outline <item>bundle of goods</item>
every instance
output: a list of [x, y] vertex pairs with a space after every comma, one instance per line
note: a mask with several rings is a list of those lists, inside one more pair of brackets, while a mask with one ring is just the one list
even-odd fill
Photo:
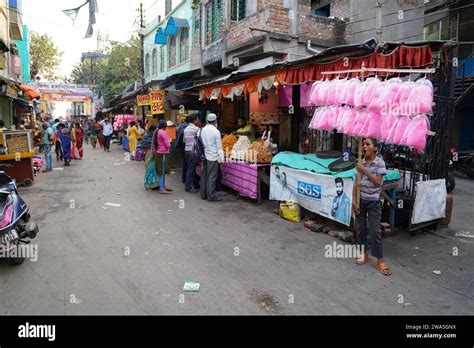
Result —
[[264, 140], [257, 140], [252, 143], [249, 147], [247, 151], [247, 156], [246, 160], [250, 162], [263, 163], [270, 163], [272, 160], [272, 152], [270, 148], [266, 145]]
[[29, 148], [27, 135], [25, 134], [21, 134], [23, 135], [17, 135], [7, 136], [6, 140], [6, 144], [8, 151], [8, 153], [12, 154], [13, 153], [22, 153], [29, 152]]
[[426, 137], [430, 129], [427, 114], [432, 114], [433, 92], [433, 87], [430, 81], [426, 79], [421, 79], [416, 82], [410, 81], [403, 82], [398, 78], [381, 81], [376, 78], [369, 78], [363, 82], [356, 78], [354, 79], [338, 79], [330, 81], [318, 81], [314, 83], [311, 92], [310, 99], [313, 104], [318, 106], [311, 121], [310, 128], [330, 131], [334, 129], [341, 133], [353, 136], [376, 138], [388, 143], [407, 146], [423, 151], [426, 145]]
[[229, 157], [235, 143], [237, 143], [238, 139], [237, 136], [236, 136], [232, 134], [228, 134], [230, 135], [225, 135], [222, 140], [222, 146], [224, 153], [227, 156], [225, 157]]
[[241, 160], [245, 160], [245, 159], [247, 155], [247, 151], [251, 143], [247, 136], [239, 136], [239, 138], [232, 148], [231, 154], [231, 158]]

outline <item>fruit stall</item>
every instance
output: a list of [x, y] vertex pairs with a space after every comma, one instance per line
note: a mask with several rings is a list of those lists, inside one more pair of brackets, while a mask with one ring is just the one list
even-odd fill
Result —
[[3, 137], [3, 146], [0, 146], [0, 171], [4, 171], [8, 175], [14, 179], [18, 185], [31, 186], [34, 179], [33, 158], [35, 153], [31, 131], [4, 131], [1, 136]]

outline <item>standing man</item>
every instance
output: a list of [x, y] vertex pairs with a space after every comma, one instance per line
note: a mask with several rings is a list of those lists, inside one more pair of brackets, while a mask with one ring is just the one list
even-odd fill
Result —
[[212, 113], [207, 116], [208, 124], [203, 128], [200, 134], [204, 148], [204, 156], [202, 173], [201, 178], [201, 198], [206, 199], [211, 202], [221, 201], [222, 199], [217, 197], [216, 192], [216, 187], [219, 163], [222, 163], [224, 154], [222, 148], [220, 131], [216, 128], [217, 122], [217, 116]]
[[193, 114], [189, 116], [188, 115], [187, 120], [189, 124], [184, 130], [183, 134], [185, 159], [186, 163], [185, 182], [185, 191], [188, 192], [195, 193], [199, 191], [192, 185], [195, 181], [196, 162], [193, 151], [192, 151], [195, 138], [199, 131], [197, 124], [200, 122], [197, 114]]
[[51, 150], [53, 138], [53, 131], [48, 122], [44, 122], [42, 126], [44, 131], [43, 140], [42, 140], [44, 152], [44, 157], [46, 165], [46, 169], [42, 172], [48, 172], [52, 171], [52, 163]]
[[103, 122], [103, 126], [104, 146], [104, 151], [110, 152], [110, 143], [113, 132], [113, 127], [108, 118], [106, 118]]
[[181, 153], [182, 157], [182, 183], [185, 183], [186, 180], [187, 164], [185, 152], [184, 133], [185, 129], [187, 128], [190, 123], [192, 123], [190, 116], [187, 116], [184, 122], [181, 123], [178, 128], [177, 132], [177, 136], [175, 148], [179, 149]]

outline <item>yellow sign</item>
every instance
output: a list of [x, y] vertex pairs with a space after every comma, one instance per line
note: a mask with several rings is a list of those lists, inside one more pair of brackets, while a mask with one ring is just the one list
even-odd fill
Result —
[[137, 98], [137, 105], [140, 106], [145, 106], [150, 105], [150, 94], [146, 94], [148, 95], [138, 95]]
[[164, 106], [164, 100], [165, 92], [166, 91], [163, 90], [159, 91], [153, 91], [150, 93], [151, 113], [154, 114], [161, 114], [165, 113]]

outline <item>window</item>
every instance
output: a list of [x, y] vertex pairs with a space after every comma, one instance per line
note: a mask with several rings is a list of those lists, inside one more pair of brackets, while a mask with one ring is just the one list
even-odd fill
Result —
[[150, 71], [151, 73], [150, 64], [150, 55], [148, 52], [145, 57], [145, 77], [150, 77]]
[[182, 28], [180, 32], [180, 43], [179, 41], [180, 49], [180, 63], [185, 61], [189, 59], [189, 29], [187, 28]]
[[168, 50], [169, 50], [168, 54], [169, 58], [168, 68], [170, 68], [176, 65], [176, 36], [171, 36], [169, 40]]
[[231, 20], [235, 21], [239, 21], [245, 18], [246, 16], [246, 4], [247, 0], [231, 0]]
[[155, 76], [156, 76], [157, 72], [157, 67], [158, 63], [157, 58], [157, 52], [156, 48], [154, 48], [152, 54], [152, 65], [153, 63], [152, 71], [152, 75]]
[[224, 15], [224, 4], [223, 0], [214, 0], [207, 5], [206, 4], [205, 13], [205, 18], [206, 20], [205, 24], [206, 32], [205, 42], [206, 46], [211, 44], [221, 38], [223, 21]]
[[164, 72], [165, 70], [165, 55], [164, 46], [161, 46], [160, 49], [160, 72]]
[[450, 18], [446, 17], [438, 21], [432, 23], [424, 27], [424, 36], [425, 40], [448, 40], [451, 38], [450, 31], [450, 26], [449, 19]]
[[311, 13], [316, 16], [327, 17], [331, 16], [330, 15], [330, 2], [326, 0], [312, 0], [311, 3]]

